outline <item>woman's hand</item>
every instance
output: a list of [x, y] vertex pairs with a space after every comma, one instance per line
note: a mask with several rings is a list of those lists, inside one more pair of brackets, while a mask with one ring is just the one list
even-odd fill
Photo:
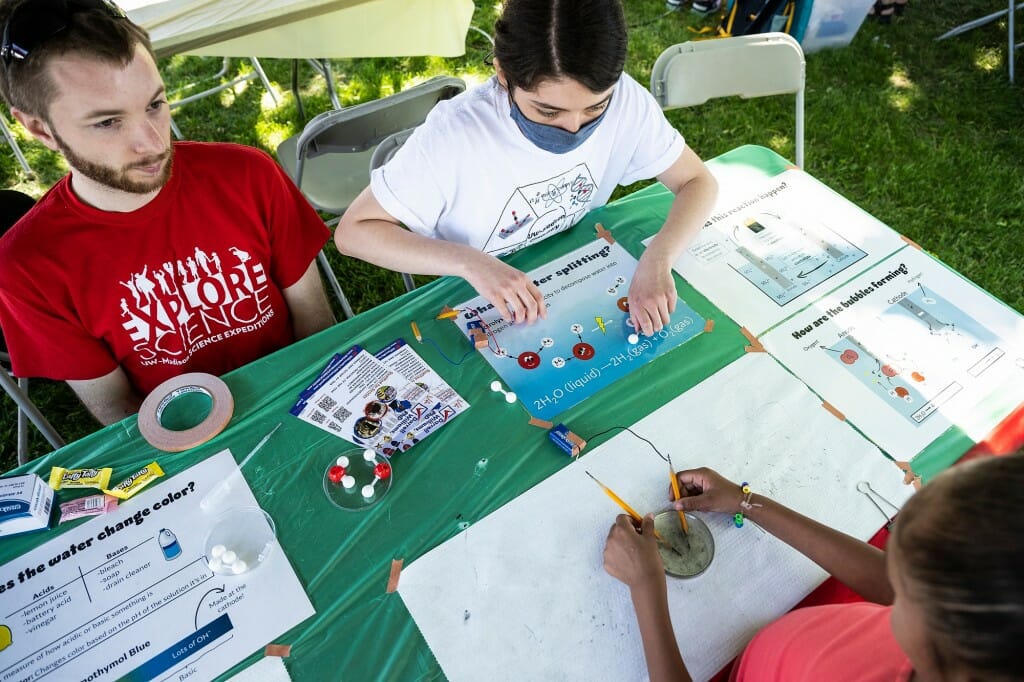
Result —
[[646, 259], [642, 256], [631, 282], [628, 295], [630, 322], [638, 333], [642, 332], [645, 336], [650, 336], [659, 331], [670, 322], [670, 315], [675, 310], [677, 299], [675, 284], [670, 267], [651, 259]]
[[665, 583], [663, 565], [654, 534], [654, 524], [653, 515], [647, 515], [643, 520], [639, 532], [628, 515], [620, 514], [616, 519], [609, 532], [604, 552], [604, 568], [611, 575], [631, 588]]
[[490, 302], [506, 321], [529, 324], [546, 317], [546, 306], [541, 291], [526, 274], [510, 266], [489, 254], [478, 252], [469, 256], [473, 260], [466, 265], [465, 279], [479, 294]]
[[[740, 503], [745, 497], [739, 485], [730, 481], [710, 468], [701, 468], [677, 472], [677, 479], [680, 485], [680, 499], [672, 503], [676, 510], [717, 512], [733, 514], [742, 511]], [[671, 489], [668, 498], [672, 499]]]

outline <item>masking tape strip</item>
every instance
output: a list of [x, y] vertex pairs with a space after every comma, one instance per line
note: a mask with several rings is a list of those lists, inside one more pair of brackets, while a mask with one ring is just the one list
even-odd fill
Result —
[[386, 593], [392, 593], [397, 591], [400, 574], [403, 564], [403, 559], [395, 559], [392, 561], [389, 578], [387, 584]]
[[[181, 452], [206, 442], [224, 430], [232, 416], [234, 404], [233, 398], [226, 384], [219, 378], [210, 374], [195, 372], [172, 377], [155, 388], [143, 401], [138, 417], [139, 430], [144, 439], [155, 448], [168, 452]], [[209, 414], [203, 421], [191, 428], [178, 431], [165, 428], [161, 423], [163, 412], [172, 401], [181, 396], [195, 392], [204, 393], [210, 397], [212, 403]]]
[[904, 473], [903, 481], [904, 485], [912, 485], [916, 490], [920, 490], [922, 486], [922, 481], [921, 476], [917, 474], [912, 470], [910, 462], [906, 461], [895, 461], [896, 466]]
[[595, 229], [597, 233], [597, 237], [603, 239], [610, 244], [614, 244], [615, 240], [611, 233], [606, 229], [605, 229], [601, 223], [595, 223]]
[[713, 319], [708, 318], [705, 323], [704, 330], [705, 333], [709, 333], [713, 331], [715, 324]]
[[899, 235], [901, 239], [909, 245], [915, 248], [920, 251], [923, 251], [922, 247], [914, 241], [907, 237], [903, 235]]
[[546, 430], [550, 430], [554, 426], [553, 422], [543, 420], [532, 416], [528, 423], [533, 426], [537, 426]]
[[845, 421], [846, 419], [844, 414], [825, 400], [822, 404], [822, 407], [832, 414], [834, 416], [841, 421]]
[[749, 345], [745, 347], [745, 352], [766, 352], [760, 341], [750, 332], [745, 327], [741, 327], [740, 330], [742, 334], [746, 337], [749, 342]]
[[264, 655], [268, 656], [284, 658], [289, 657], [290, 653], [291, 645], [285, 644], [268, 644], [265, 648]]

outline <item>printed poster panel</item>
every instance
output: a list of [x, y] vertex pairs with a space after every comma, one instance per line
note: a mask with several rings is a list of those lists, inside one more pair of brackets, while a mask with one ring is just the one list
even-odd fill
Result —
[[918, 250], [907, 247], [765, 335], [762, 339], [764, 347], [882, 448], [897, 459], [910, 459], [954, 424], [978, 438], [992, 428], [1024, 398], [1024, 318]]
[[683, 301], [678, 299], [670, 324], [651, 337], [639, 336], [635, 344], [628, 341], [634, 330], [628, 323], [627, 292], [638, 262], [617, 243], [611, 244], [598, 240], [528, 273], [543, 294], [547, 309], [547, 318], [530, 325], [513, 325], [504, 321], [496, 310], [481, 296], [457, 305], [460, 315], [454, 320], [469, 339], [475, 329], [486, 336], [489, 345], [481, 351], [486, 359], [532, 415], [545, 419], [556, 416], [657, 357], [686, 342], [703, 331], [705, 320]]
[[58, 535], [42, 546], [0, 567], [0, 680], [7, 682], [86, 680], [91, 682], [202, 679], [213, 679], [315, 612], [276, 539], [263, 540], [263, 560], [255, 569], [236, 575], [215, 573], [209, 568], [206, 537], [223, 520], [234, 524], [233, 510], [253, 510], [258, 505], [229, 451], [224, 451], [120, 504], [117, 509]]
[[802, 171], [791, 170], [753, 185], [741, 184], [744, 191], [721, 195], [706, 225], [674, 265], [675, 270], [738, 323], [758, 335], [802, 309], [822, 295], [906, 244], [897, 233]]

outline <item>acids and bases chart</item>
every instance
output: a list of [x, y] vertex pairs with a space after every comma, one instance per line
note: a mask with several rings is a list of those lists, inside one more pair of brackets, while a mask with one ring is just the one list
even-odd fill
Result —
[[[256, 507], [256, 502], [229, 451], [225, 450], [121, 504], [116, 510], [78, 526], [0, 568], [0, 680], [7, 682], [46, 680], [130, 681], [212, 679], [315, 612], [276, 539], [263, 548], [264, 560], [255, 569], [236, 575], [222, 575], [211, 570], [205, 551], [206, 534], [216, 525], [221, 510]], [[204, 513], [200, 507], [209, 494], [217, 494], [216, 515]]]
[[979, 439], [1024, 399], [1024, 319], [1019, 314], [921, 252], [908, 246], [763, 336], [764, 347], [887, 452], [898, 459], [910, 459], [954, 424]]
[[675, 264], [674, 269], [732, 318], [758, 336], [836, 286], [906, 244], [897, 233], [804, 172], [793, 169], [765, 180], [754, 188], [743, 182], [744, 194], [722, 194], [703, 229]]
[[705, 320], [680, 299], [667, 327], [651, 337], [638, 336], [635, 343], [629, 343], [634, 330], [628, 323], [627, 292], [638, 262], [620, 244], [598, 240], [528, 273], [543, 294], [547, 309], [547, 318], [530, 325], [511, 325], [481, 296], [458, 305], [459, 315], [453, 320], [470, 339], [476, 331], [487, 336], [488, 347], [480, 351], [532, 415], [546, 419], [561, 413], [644, 364], [689, 340], [703, 331]]
[[379, 454], [386, 457], [405, 451], [468, 408], [469, 404], [449, 385], [402, 339], [398, 339], [374, 355], [357, 346], [334, 356], [317, 377], [300, 395], [290, 412], [299, 418], [361, 447], [372, 448]]

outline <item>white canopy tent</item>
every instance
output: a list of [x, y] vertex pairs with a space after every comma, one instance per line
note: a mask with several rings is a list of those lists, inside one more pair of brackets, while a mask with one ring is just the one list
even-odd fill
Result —
[[464, 53], [466, 36], [474, 9], [473, 0], [120, 0], [120, 4], [132, 20], [149, 31], [155, 52], [161, 57], [180, 53], [204, 56], [285, 58], [342, 58], [428, 55], [437, 56], [458, 56]]

